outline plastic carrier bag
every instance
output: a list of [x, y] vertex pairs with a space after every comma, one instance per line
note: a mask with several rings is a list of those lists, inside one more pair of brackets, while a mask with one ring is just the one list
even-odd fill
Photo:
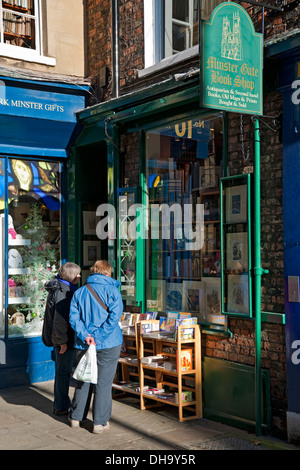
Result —
[[97, 377], [98, 373], [97, 364], [96, 348], [94, 344], [91, 344], [86, 352], [82, 357], [79, 362], [73, 374], [73, 378], [80, 381], [85, 382], [96, 384], [97, 382]]

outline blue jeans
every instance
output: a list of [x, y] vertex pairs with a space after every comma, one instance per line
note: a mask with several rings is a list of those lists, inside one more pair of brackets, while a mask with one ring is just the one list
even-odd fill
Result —
[[54, 347], [55, 357], [55, 371], [54, 394], [54, 409], [62, 411], [63, 410], [68, 410], [71, 403], [69, 397], [69, 385], [75, 349], [67, 349], [64, 354], [59, 354], [60, 347]]
[[[112, 406], [112, 384], [115, 374], [118, 361], [120, 355], [121, 345], [115, 347], [101, 350], [97, 350], [97, 355], [98, 377], [97, 384], [93, 385], [92, 384], [79, 381], [76, 381], [74, 396], [71, 407], [70, 417], [74, 420], [82, 421], [87, 415], [91, 399], [92, 392], [94, 391], [93, 412], [93, 421], [94, 425], [105, 425], [109, 420], [111, 416]], [[85, 351], [80, 350], [76, 350], [76, 365], [85, 352]]]

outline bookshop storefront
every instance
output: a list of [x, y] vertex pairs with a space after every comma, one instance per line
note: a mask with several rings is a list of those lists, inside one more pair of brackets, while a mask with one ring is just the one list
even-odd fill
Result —
[[1, 287], [0, 330], [0, 387], [5, 387], [53, 379], [54, 373], [54, 363], [51, 359], [51, 349], [44, 346], [41, 340], [42, 325], [47, 292], [43, 288], [44, 281], [55, 275], [61, 262], [66, 256], [66, 243], [64, 226], [65, 202], [65, 161], [67, 156], [66, 149], [76, 125], [75, 111], [85, 106], [85, 94], [83, 88], [57, 83], [19, 79], [2, 76], [0, 86], [0, 235], [1, 245], [0, 252], [1, 261], [0, 282]]
[[[219, 185], [224, 163], [223, 141], [224, 129], [223, 113], [206, 113], [199, 107], [197, 87], [183, 81], [169, 84], [169, 90], [165, 89], [165, 98], [152, 101], [153, 111], [150, 117], [138, 103], [143, 98], [143, 93], [135, 95], [137, 100], [130, 110], [126, 109], [126, 97], [119, 99], [117, 118], [113, 109], [105, 116], [100, 109], [109, 106], [106, 102], [93, 109], [80, 112], [79, 117], [87, 126], [77, 142], [74, 154], [87, 153], [93, 137], [91, 122], [98, 128], [104, 125], [103, 139], [106, 143], [109, 188], [107, 201], [116, 209], [116, 217], [109, 218], [101, 244], [107, 247], [108, 258], [114, 268], [114, 276], [120, 280], [125, 312], [143, 313], [153, 311], [165, 314], [169, 311], [189, 312], [209, 328], [226, 330], [226, 318], [221, 313], [220, 198]], [[101, 207], [102, 199], [97, 198], [98, 216], [98, 223], [104, 215]], [[140, 234], [130, 236], [135, 220]], [[118, 222], [109, 226], [112, 219]], [[124, 102], [124, 114], [120, 108]], [[195, 209], [203, 207], [202, 212]], [[172, 107], [167, 105], [170, 100]]]

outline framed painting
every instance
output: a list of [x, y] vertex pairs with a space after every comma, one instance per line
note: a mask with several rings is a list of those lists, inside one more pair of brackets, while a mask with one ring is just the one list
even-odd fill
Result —
[[240, 223], [247, 222], [247, 185], [247, 184], [229, 187], [226, 188], [226, 223]]
[[205, 278], [205, 313], [206, 317], [210, 315], [221, 315], [221, 278]]
[[227, 311], [230, 313], [238, 313], [248, 315], [249, 313], [249, 295], [248, 291], [249, 287], [248, 278], [248, 274], [242, 275], [228, 275], [227, 286]]
[[83, 235], [96, 235], [96, 230], [97, 220], [96, 211], [83, 211]]
[[201, 281], [183, 281], [183, 310], [187, 312], [198, 312], [196, 313], [204, 312], [205, 308], [205, 283]]
[[163, 280], [153, 280], [153, 279], [147, 281], [147, 309], [157, 311], [164, 311], [165, 309], [165, 296], [166, 282]]
[[96, 261], [101, 259], [101, 242], [99, 241], [85, 240], [83, 242], [83, 265], [86, 266], [92, 266]]
[[183, 298], [183, 283], [181, 283], [169, 282], [168, 284], [167, 282], [166, 293], [166, 311], [181, 311], [183, 310], [182, 306]]
[[226, 264], [228, 269], [236, 272], [240, 272], [248, 270], [248, 232], [238, 232], [236, 233], [228, 233], [226, 237], [226, 255], [227, 260]]

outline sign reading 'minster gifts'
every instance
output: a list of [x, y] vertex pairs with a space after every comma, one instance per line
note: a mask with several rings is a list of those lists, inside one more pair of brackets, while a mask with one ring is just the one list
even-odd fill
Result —
[[263, 83], [262, 79], [263, 61], [263, 41], [262, 34], [256, 33], [251, 18], [243, 7], [233, 2], [226, 2], [215, 8], [209, 21], [204, 21], [202, 28], [201, 55], [201, 106], [210, 108], [242, 113], [261, 115], [263, 111]]

